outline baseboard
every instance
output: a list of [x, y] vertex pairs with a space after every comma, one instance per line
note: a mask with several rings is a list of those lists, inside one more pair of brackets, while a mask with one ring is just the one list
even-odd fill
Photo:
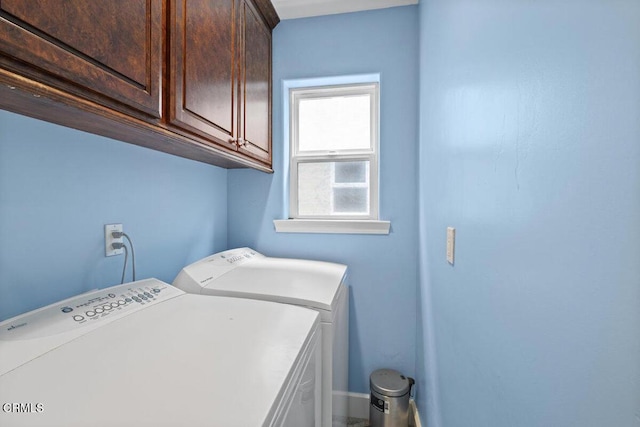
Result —
[[354, 418], [369, 419], [369, 394], [360, 393], [356, 393], [348, 392], [348, 416]]
[[[354, 393], [348, 392], [348, 416], [354, 418], [369, 419], [369, 401], [370, 395], [362, 393]], [[413, 399], [410, 399], [409, 406], [409, 427], [422, 427], [422, 425], [418, 410]]]

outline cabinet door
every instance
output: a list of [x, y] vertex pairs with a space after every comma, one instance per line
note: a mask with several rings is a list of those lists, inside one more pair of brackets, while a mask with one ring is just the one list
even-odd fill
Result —
[[243, 1], [242, 14], [242, 24], [244, 45], [242, 63], [242, 77], [240, 86], [242, 99], [240, 121], [241, 130], [240, 134], [245, 143], [241, 146], [240, 151], [271, 165], [271, 56], [271, 30], [263, 20], [250, 1]]
[[107, 0], [93, 1], [71, 0], [0, 0], [0, 66], [65, 91], [105, 104], [104, 97], [117, 101], [108, 105], [117, 109], [120, 103], [160, 118], [162, 71], [162, 32], [163, 0]]
[[170, 101], [169, 122], [179, 128], [188, 130], [208, 139], [213, 139], [222, 146], [232, 150], [238, 149], [233, 141], [237, 132], [237, 93], [236, 82], [238, 78], [237, 50], [239, 45], [237, 38], [237, 0], [179, 0], [173, 2], [171, 7], [170, 42]]

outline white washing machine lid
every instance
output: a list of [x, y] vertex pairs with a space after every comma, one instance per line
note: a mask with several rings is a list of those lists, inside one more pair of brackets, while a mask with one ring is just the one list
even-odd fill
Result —
[[259, 299], [302, 306], [320, 310], [331, 311], [335, 309], [347, 268], [344, 264], [307, 260], [267, 257], [249, 248], [240, 248], [217, 253], [185, 267], [174, 280], [173, 285], [187, 292], [212, 295]]
[[[0, 425], [48, 426], [52, 425], [79, 426], [133, 425], [140, 426], [269, 426], [275, 421], [276, 403], [280, 401], [318, 321], [318, 314], [310, 310], [259, 301], [189, 295], [159, 281], [143, 281], [151, 290], [157, 286], [165, 286], [159, 294], [165, 300], [125, 304], [89, 321], [85, 313], [135, 294], [119, 286], [66, 301], [1, 323], [0, 355], [10, 355], [15, 365], [21, 353], [23, 360], [14, 367], [5, 366], [0, 378], [0, 401], [20, 405], [0, 412]], [[54, 329], [46, 330], [39, 326], [51, 324]], [[57, 317], [50, 322], [44, 320], [47, 315]], [[73, 316], [84, 316], [83, 321], [73, 320]], [[72, 312], [64, 313], [63, 308], [72, 308]]]

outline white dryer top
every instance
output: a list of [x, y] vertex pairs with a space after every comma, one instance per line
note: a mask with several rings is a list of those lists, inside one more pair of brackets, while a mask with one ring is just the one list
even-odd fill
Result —
[[[310, 310], [260, 301], [231, 298], [212, 298], [186, 294], [159, 281], [144, 281], [151, 291], [161, 285], [167, 298], [161, 301], [128, 304], [137, 310], [127, 311], [127, 304], [112, 308], [119, 315], [100, 315], [104, 320], [91, 322], [85, 318], [83, 324], [72, 318], [99, 307], [82, 306], [93, 294], [81, 296], [82, 301], [67, 300], [63, 306], [52, 305], [44, 309], [70, 316], [71, 328], [59, 328], [50, 335], [41, 333], [42, 318], [32, 324], [28, 313], [1, 323], [3, 333], [0, 337], [0, 359], [12, 352], [15, 366], [0, 375], [0, 401], [24, 404], [21, 408], [31, 411], [0, 411], [0, 425], [27, 426], [62, 425], [73, 427], [120, 425], [153, 426], [269, 426], [274, 420], [275, 403], [280, 401], [318, 322], [318, 313]], [[117, 304], [128, 291], [119, 287], [96, 292], [94, 296], [102, 307], [108, 303], [104, 296]], [[23, 363], [18, 363], [13, 347], [25, 350]], [[39, 354], [35, 357], [32, 349], [42, 343]], [[64, 307], [74, 308], [72, 312], [62, 313]], [[11, 335], [20, 329], [20, 335]]]
[[174, 280], [173, 285], [187, 292], [202, 294], [259, 299], [303, 306], [319, 310], [332, 311], [335, 307], [347, 269], [345, 265], [335, 263], [307, 260], [267, 257], [249, 248], [240, 248], [217, 253], [185, 267]]

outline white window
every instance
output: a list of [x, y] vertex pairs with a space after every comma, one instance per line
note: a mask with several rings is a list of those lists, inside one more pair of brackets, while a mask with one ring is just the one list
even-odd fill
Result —
[[290, 217], [296, 219], [345, 219], [378, 220], [378, 139], [379, 87], [377, 83], [345, 85], [290, 89]]

